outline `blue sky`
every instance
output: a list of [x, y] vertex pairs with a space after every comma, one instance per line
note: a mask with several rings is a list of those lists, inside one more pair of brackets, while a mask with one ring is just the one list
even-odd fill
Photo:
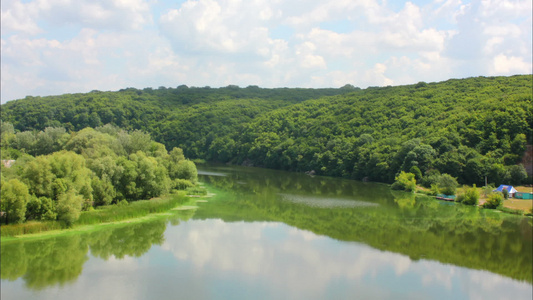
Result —
[[315, 0], [200, 0], [178, 1], [145, 0], [1, 0], [1, 103], [28, 95], [40, 96], [101, 90], [116, 90], [128, 87], [175, 87], [180, 85], [217, 87], [226, 85], [273, 87], [338, 87], [348, 84], [360, 87], [409, 84], [421, 81], [431, 82], [463, 77], [526, 74], [532, 74], [532, 0], [495, 0], [473, 1], [449, 0], [420, 1], [350, 0], [323, 1]]

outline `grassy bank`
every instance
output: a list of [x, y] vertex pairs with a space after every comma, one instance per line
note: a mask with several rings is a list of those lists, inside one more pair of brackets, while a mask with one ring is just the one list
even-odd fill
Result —
[[45, 235], [58, 234], [58, 232], [74, 232], [91, 230], [95, 226], [102, 225], [124, 223], [130, 223], [134, 221], [142, 221], [152, 217], [167, 215], [169, 211], [179, 206], [183, 207], [192, 208], [195, 203], [195, 199], [188, 197], [186, 192], [182, 192], [148, 200], [142, 200], [133, 202], [107, 206], [90, 211], [82, 212], [79, 219], [69, 229], [63, 221], [45, 221], [43, 222], [33, 221], [21, 224], [4, 225], [0, 227], [0, 233], [2, 241], [30, 235], [34, 236], [39, 235]]
[[[501, 207], [498, 209], [501, 211], [507, 213], [522, 215], [531, 214], [533, 207], [533, 200], [527, 199], [522, 199], [510, 198], [504, 200]], [[476, 187], [479, 193], [479, 197], [478, 204], [480, 206], [484, 204], [487, 200], [487, 196], [484, 192], [484, 187]], [[418, 193], [433, 196], [433, 195], [430, 189], [421, 186], [417, 186], [416, 190]], [[521, 192], [531, 192], [533, 187], [522, 186], [515, 186], [515, 189]]]
[[127, 219], [120, 221], [87, 225], [79, 225], [69, 228], [58, 229], [25, 234], [21, 235], [1, 237], [1, 243], [8, 243], [12, 241], [41, 239], [49, 237], [68, 236], [81, 233], [85, 233], [109, 228], [113, 225], [113, 228], [155, 220], [172, 216], [175, 212], [171, 212], [157, 213], [131, 219]]

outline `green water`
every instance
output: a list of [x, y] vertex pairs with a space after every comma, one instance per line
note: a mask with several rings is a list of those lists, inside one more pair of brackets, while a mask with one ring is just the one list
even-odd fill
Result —
[[216, 195], [198, 204], [199, 210], [178, 212], [168, 218], [139, 224], [117, 226], [89, 233], [29, 241], [14, 241], [1, 244], [1, 295], [3, 299], [531, 299], [533, 290], [532, 227], [531, 219], [445, 202], [401, 192], [393, 192], [385, 185], [251, 168], [200, 165], [200, 179]]

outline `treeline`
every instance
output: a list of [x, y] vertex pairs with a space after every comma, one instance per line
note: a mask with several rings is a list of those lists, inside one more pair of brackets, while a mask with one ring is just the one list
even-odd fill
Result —
[[450, 174], [462, 183], [483, 184], [485, 175], [492, 183], [503, 183], [510, 179], [510, 166], [520, 163], [529, 140], [531, 144], [533, 123], [532, 86], [531, 76], [515, 76], [513, 77], [475, 78], [428, 84], [424, 83], [406, 86], [369, 89], [351, 94], [309, 101], [274, 111], [255, 120], [248, 125], [244, 133], [234, 137], [239, 147], [229, 150], [236, 154], [237, 161], [249, 160], [254, 164], [274, 168], [302, 171], [313, 170], [320, 174], [386, 182], [391, 182], [400, 171], [410, 172], [414, 167], [422, 177], [438, 172]]
[[187, 157], [303, 172], [313, 171], [317, 174], [391, 183], [401, 171], [412, 172], [420, 181], [431, 182], [430, 177], [445, 173], [455, 177], [459, 183], [484, 185], [486, 176], [489, 183], [510, 183], [519, 184], [523, 182], [524, 167], [520, 166], [527, 144], [533, 143], [532, 75], [505, 77], [481, 77], [393, 87], [359, 89], [348, 85], [339, 89], [263, 89], [256, 87], [241, 88], [234, 86], [219, 89], [179, 87], [175, 89], [128, 89], [117, 92], [94, 92], [83, 94], [36, 98], [29, 97], [2, 105], [2, 119], [13, 123], [18, 130], [41, 130], [52, 124], [63, 124], [70, 130], [107, 123], [127, 128], [144, 130], [169, 149], [176, 147], [183, 148]]
[[253, 86], [242, 88], [231, 85], [222, 88], [198, 87], [189, 87], [182, 85], [175, 88], [160, 87], [156, 89], [149, 88], [141, 89], [129, 88], [114, 92], [93, 91], [85, 94], [69, 94], [45, 97], [28, 97], [2, 105], [2, 120], [11, 122], [18, 131], [43, 130], [47, 127], [63, 127], [70, 131], [80, 130], [87, 127], [95, 127], [111, 124], [127, 130], [139, 129], [149, 133], [157, 141], [166, 145], [168, 150], [178, 146], [185, 151], [185, 156], [192, 158], [205, 158], [213, 140], [218, 137], [236, 133], [242, 124], [248, 123], [257, 116], [274, 109], [311, 99], [346, 93], [358, 89], [348, 85], [339, 89], [328, 88], [322, 89], [284, 88], [266, 89]]
[[86, 128], [77, 132], [68, 133], [63, 127], [48, 127], [41, 131], [15, 131], [11, 123], [1, 122], [1, 145], [3, 162], [12, 166], [2, 166], [1, 179], [1, 220], [6, 223], [20, 223], [26, 220], [64, 220], [68, 225], [77, 220], [82, 210], [90, 210], [94, 207], [156, 197], [170, 192], [176, 189], [185, 189], [194, 185], [197, 180], [197, 172], [195, 164], [185, 158], [181, 149], [175, 148], [168, 152], [163, 144], [153, 141], [150, 135], [139, 130], [128, 132], [112, 125], [107, 125], [95, 128]]

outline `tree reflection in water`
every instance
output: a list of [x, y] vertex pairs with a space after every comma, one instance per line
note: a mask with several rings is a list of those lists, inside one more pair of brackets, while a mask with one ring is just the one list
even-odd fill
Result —
[[85, 262], [89, 259], [89, 249], [91, 255], [107, 260], [111, 257], [121, 259], [127, 256], [140, 257], [154, 245], [161, 245], [164, 241], [164, 234], [168, 221], [175, 225], [181, 220], [189, 219], [194, 211], [181, 211], [168, 218], [149, 222], [125, 225], [89, 233], [39, 239], [35, 240], [4, 242], [1, 245], [1, 278], [13, 281], [22, 277], [27, 287], [31, 289], [38, 290], [54, 285], [63, 285], [76, 280], [81, 273]]

